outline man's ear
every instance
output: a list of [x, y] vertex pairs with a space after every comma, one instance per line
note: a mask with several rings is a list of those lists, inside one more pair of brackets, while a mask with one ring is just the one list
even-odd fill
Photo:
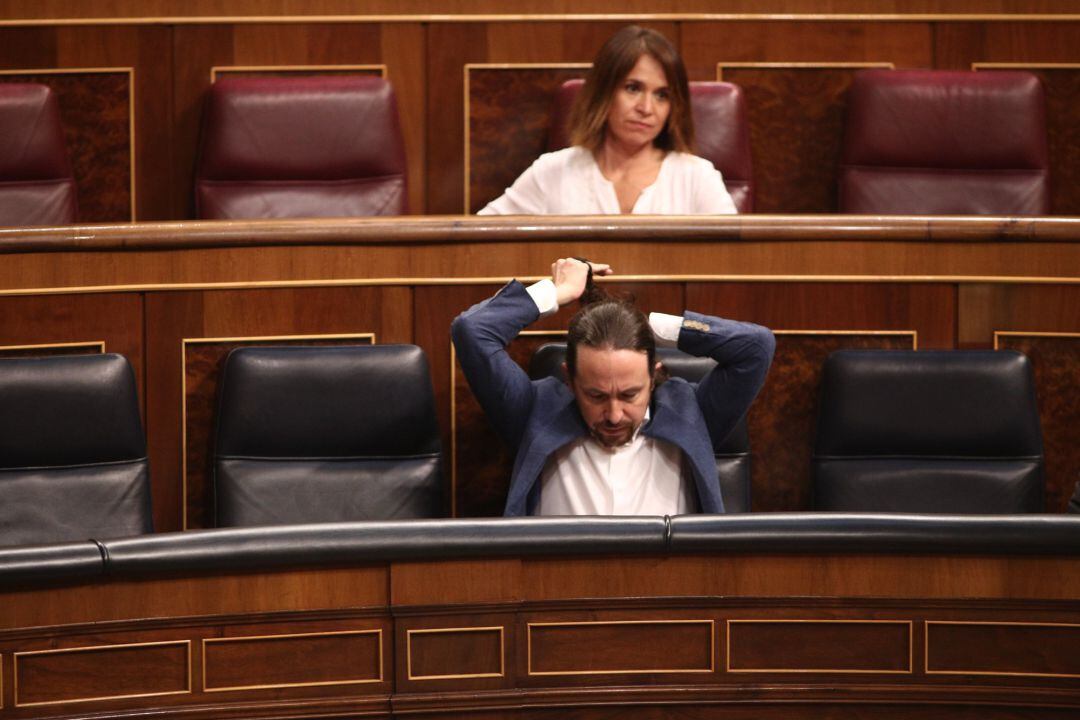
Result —
[[569, 372], [567, 363], [564, 361], [561, 365], [562, 370], [564, 375], [566, 384], [572, 388], [573, 387], [572, 380]]

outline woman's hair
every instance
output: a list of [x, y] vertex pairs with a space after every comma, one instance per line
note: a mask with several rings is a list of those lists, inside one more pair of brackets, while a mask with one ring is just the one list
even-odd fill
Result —
[[582, 345], [597, 349], [629, 350], [646, 353], [648, 370], [656, 387], [667, 378], [666, 371], [654, 372], [656, 357], [656, 344], [652, 329], [645, 314], [634, 306], [632, 298], [619, 298], [594, 285], [590, 271], [586, 288], [580, 299], [581, 307], [569, 322], [566, 356], [567, 374], [570, 381], [576, 376], [577, 346]]
[[656, 31], [636, 26], [627, 26], [613, 35], [599, 51], [587, 76], [583, 88], [574, 101], [570, 114], [571, 142], [593, 151], [600, 148], [604, 140], [609, 112], [613, 96], [642, 55], [648, 54], [662, 66], [667, 81], [670, 101], [670, 113], [664, 128], [654, 141], [656, 147], [667, 151], [693, 152], [694, 134], [687, 76], [683, 62], [673, 45], [661, 34]]

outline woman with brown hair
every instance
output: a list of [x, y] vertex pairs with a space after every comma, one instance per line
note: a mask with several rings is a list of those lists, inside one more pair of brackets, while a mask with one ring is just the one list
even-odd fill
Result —
[[482, 209], [479, 214], [732, 214], [737, 211], [719, 173], [709, 161], [692, 154], [694, 134], [686, 70], [676, 50], [664, 36], [651, 30], [629, 25], [611, 37], [600, 50], [570, 113], [572, 147], [541, 156], [505, 193]]

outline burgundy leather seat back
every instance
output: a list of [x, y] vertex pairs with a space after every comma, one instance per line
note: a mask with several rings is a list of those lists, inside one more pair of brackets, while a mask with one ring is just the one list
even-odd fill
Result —
[[857, 74], [850, 89], [839, 185], [839, 210], [846, 213], [1043, 215], [1049, 212], [1049, 176], [1044, 94], [1039, 78], [1027, 72], [981, 72], [865, 70]]
[[204, 119], [195, 188], [197, 216], [202, 219], [328, 217], [403, 214], [406, 210], [406, 165], [393, 88], [382, 78], [325, 76], [290, 78], [225, 78], [211, 86]]
[[[696, 153], [712, 162], [722, 175], [726, 186], [740, 214], [753, 211], [753, 187], [749, 132], [746, 116], [746, 101], [741, 89], [735, 84], [720, 82], [690, 82], [690, 91], [696, 135]], [[584, 81], [580, 79], [568, 80], [556, 91], [547, 145], [548, 152], [569, 146], [568, 118], [571, 106]]]
[[60, 225], [74, 223], [77, 209], [75, 181], [65, 147], [56, 96], [49, 87], [37, 84], [0, 83], [0, 226]]

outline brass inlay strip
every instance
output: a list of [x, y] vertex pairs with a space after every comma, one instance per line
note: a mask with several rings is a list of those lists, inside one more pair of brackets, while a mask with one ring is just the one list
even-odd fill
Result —
[[773, 335], [798, 336], [892, 336], [901, 337], [910, 336], [912, 340], [912, 350], [918, 350], [918, 335], [917, 330], [832, 330], [828, 329], [820, 330], [782, 329], [772, 329]]
[[470, 71], [475, 69], [482, 70], [541, 69], [587, 69], [591, 67], [591, 63], [467, 63], [463, 66], [464, 78], [464, 121], [463, 125], [464, 163], [464, 201], [463, 214], [471, 215], [470, 209], [471, 193], [470, 185], [471, 179], [471, 154], [470, 121], [471, 108], [470, 97]]
[[931, 670], [929, 666], [929, 633], [931, 625], [977, 625], [1003, 627], [1017, 627], [1080, 628], [1080, 624], [1062, 623], [1012, 622], [978, 621], [933, 621], [927, 620], [924, 624], [924, 672], [929, 675], [970, 675], [993, 676], [1030, 677], [1063, 678], [1080, 678], [1080, 673], [1046, 673], [991, 671]]
[[970, 67], [976, 71], [984, 69], [1046, 69], [1050, 70], [1059, 69], [1075, 69], [1080, 68], [1080, 63], [1050, 63], [1028, 62], [973, 62]]
[[891, 69], [896, 69], [893, 62], [870, 62], [854, 61], [832, 62], [760, 62], [735, 61], [731, 62], [718, 62], [716, 66], [716, 81], [723, 81], [723, 68], [742, 69]]
[[[202, 685], [204, 692], [222, 692], [263, 689], [368, 684], [382, 682], [384, 677], [384, 650], [382, 628], [377, 629], [335, 631], [304, 633], [296, 633], [276, 635], [238, 636], [202, 639]], [[291, 638], [303, 638], [351, 635], [373, 635], [377, 635], [378, 645], [378, 677], [370, 679], [265, 684], [238, 686], [219, 686], [211, 687], [207, 684], [206, 657], [207, 645], [213, 643], [243, 642], [255, 640], [275, 640]]]
[[[183, 290], [274, 289], [301, 288], [388, 286], [450, 286], [488, 284], [502, 285], [515, 277], [508, 276], [468, 277], [419, 277], [360, 278], [316, 280], [226, 281], [216, 282], [155, 283], [0, 289], [0, 296], [36, 296], [82, 294], [117, 292], [163, 292]], [[1080, 285], [1080, 277], [1031, 276], [895, 275], [808, 275], [786, 274], [781, 275], [691, 274], [629, 274], [610, 277], [612, 282], [682, 282], [689, 283], [728, 282], [887, 283], [928, 284], [940, 283], [1022, 285]], [[539, 276], [516, 276], [523, 284], [544, 278]], [[599, 281], [609, 281], [606, 277]]]
[[97, 341], [82, 341], [55, 343], [20, 345], [10, 345], [0, 346], [0, 352], [6, 351], [29, 350], [60, 348], [97, 348], [99, 353], [105, 353], [106, 341], [101, 340]]
[[[810, 619], [729, 619], [726, 625], [726, 648], [725, 671], [731, 673], [763, 673], [805, 674], [816, 673], [857, 674], [913, 674], [914, 639], [913, 621], [895, 620]], [[731, 665], [731, 625], [736, 624], [816, 624], [884, 624], [906, 626], [908, 639], [908, 668], [904, 670], [889, 670], [885, 669], [875, 670], [818, 668], [805, 669], [767, 668], [746, 668], [734, 669]]]
[[[484, 284], [489, 285], [504, 284], [513, 278], [501, 276], [497, 277], [436, 278], [425, 277], [324, 280], [296, 280], [142, 284], [10, 289], [0, 290], [0, 296], [39, 296], [126, 292], [164, 292], [182, 290], [277, 289], [306, 288], [390, 286], [452, 286]], [[693, 283], [716, 282], [734, 282], [883, 283], [931, 284], [936, 283], [1021, 285], [1080, 285], [1080, 278], [1013, 276], [882, 276], [783, 275], [621, 275], [616, 280], [627, 282], [680, 282]], [[522, 282], [530, 282], [529, 277], [521, 277]]]
[[0, 20], [0, 27], [115, 25], [317, 24], [424, 23], [443, 24], [489, 22], [493, 23], [544, 22], [650, 22], [678, 21], [719, 22], [1022, 22], [1080, 22], [1080, 14], [1070, 13], [910, 13], [796, 13], [527, 13], [505, 14], [484, 13], [402, 14], [256, 15], [203, 15], [181, 16], [28, 18]]
[[993, 336], [993, 350], [1001, 350], [1000, 341], [1005, 338], [1012, 337], [1020, 338], [1025, 337], [1071, 338], [1080, 338], [1080, 332], [1036, 332], [1014, 331], [994, 331]]
[[[715, 672], [715, 621], [711, 619], [658, 619], [653, 620], [589, 621], [567, 622], [549, 622], [527, 623], [527, 675], [532, 676], [581, 676], [602, 675], [710, 673]], [[671, 624], [692, 625], [707, 625], [709, 629], [709, 668], [665, 669], [634, 669], [574, 671], [533, 671], [532, 633], [533, 627], [564, 627], [587, 626], [632, 625], [673, 625]]]
[[[456, 414], [457, 404], [456, 381], [456, 371], [457, 363], [455, 347], [451, 341], [450, 346], [450, 412], [451, 430], [450, 453], [451, 483], [451, 517], [457, 517], [457, 427]], [[530, 336], [566, 337], [567, 330], [524, 330], [516, 337]], [[523, 282], [529, 282], [528, 278]]]
[[185, 338], [181, 339], [181, 451], [181, 476], [182, 486], [181, 491], [182, 529], [188, 530], [187, 500], [188, 496], [187, 463], [186, 387], [187, 345], [238, 342], [256, 344], [286, 341], [353, 339], [370, 339], [372, 345], [376, 344], [376, 333], [341, 334], [260, 336], [253, 336]]
[[[135, 91], [135, 67], [68, 67], [61, 68], [9, 69], [0, 70], [0, 75], [61, 74], [115, 74], [126, 73], [128, 77], [129, 161], [130, 180], [129, 185], [131, 223], [137, 222], [136, 193], [136, 156]], [[0, 21], [0, 27], [9, 24]]]
[[[476, 678], [503, 677], [505, 673], [505, 642], [503, 626], [490, 626], [486, 627], [467, 627], [420, 629], [407, 629], [406, 655], [407, 669], [407, 680], [414, 680], [471, 679]], [[497, 631], [499, 635], [499, 671], [494, 673], [451, 674], [441, 675], [414, 675], [412, 667], [412, 635], [429, 634], [443, 634], [469, 632], [490, 632]]]
[[[169, 695], [188, 694], [192, 693], [191, 640], [179, 640], [177, 641], [166, 641], [93, 646], [17, 652], [13, 654], [13, 680], [14, 707], [32, 707], [84, 702], [134, 698], [153, 697]], [[21, 657], [25, 657], [52, 654], [60, 654], [121, 649], [154, 646], [184, 646], [186, 653], [186, 665], [187, 689], [181, 690], [107, 696], [102, 696], [35, 702], [18, 702], [18, 662]]]
[[210, 82], [215, 83], [219, 74], [242, 73], [249, 72], [254, 73], [293, 72], [332, 71], [336, 72], [354, 70], [379, 70], [379, 76], [385, 79], [387, 75], [387, 64], [344, 64], [340, 65], [326, 64], [319, 65], [248, 65], [226, 66], [212, 66], [210, 73]]

